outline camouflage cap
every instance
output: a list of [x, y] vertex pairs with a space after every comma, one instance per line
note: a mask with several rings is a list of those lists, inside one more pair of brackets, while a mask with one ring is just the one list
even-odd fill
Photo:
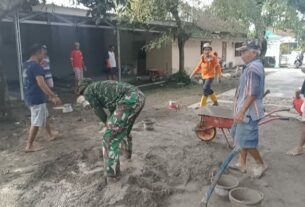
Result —
[[93, 84], [93, 80], [90, 78], [85, 78], [79, 82], [78, 87], [79, 93], [83, 92], [92, 82]]

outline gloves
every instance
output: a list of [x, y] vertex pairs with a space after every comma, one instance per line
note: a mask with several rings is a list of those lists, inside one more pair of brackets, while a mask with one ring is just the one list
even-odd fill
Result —
[[84, 96], [80, 96], [78, 97], [76, 103], [77, 101], [77, 104], [81, 105], [83, 108], [88, 109], [90, 108], [90, 103], [86, 100]]

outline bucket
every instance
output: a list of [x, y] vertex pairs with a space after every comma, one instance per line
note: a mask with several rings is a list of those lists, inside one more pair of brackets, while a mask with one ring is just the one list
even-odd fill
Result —
[[[215, 194], [217, 195], [221, 198], [225, 200], [228, 200], [229, 198], [229, 191], [234, 188], [235, 188], [239, 185], [239, 181], [235, 177], [228, 175], [223, 175], [218, 181], [215, 187]], [[213, 181], [214, 178], [210, 179]]]
[[150, 131], [154, 130], [154, 127], [153, 126], [154, 122], [148, 119], [144, 120], [143, 121], [144, 129]]
[[176, 101], [174, 101], [170, 100], [168, 106], [169, 110], [170, 109], [178, 110], [178, 105]]
[[229, 199], [233, 207], [262, 207], [262, 202], [264, 198], [264, 194], [256, 190], [247, 188], [245, 187], [240, 187], [238, 188], [232, 189], [229, 193]]

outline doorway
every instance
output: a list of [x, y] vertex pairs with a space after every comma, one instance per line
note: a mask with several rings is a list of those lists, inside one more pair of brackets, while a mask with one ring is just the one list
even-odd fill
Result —
[[144, 48], [144, 47], [146, 43], [145, 41], [137, 41], [133, 43], [133, 46], [134, 56], [136, 60], [137, 74], [138, 75], [145, 75], [147, 74], [146, 65], [146, 52]]
[[227, 42], [222, 42], [222, 61], [226, 61], [227, 55]]

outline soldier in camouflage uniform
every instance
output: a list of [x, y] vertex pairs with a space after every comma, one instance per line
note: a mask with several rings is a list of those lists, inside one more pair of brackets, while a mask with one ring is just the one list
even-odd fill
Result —
[[[130, 159], [132, 152], [132, 138], [130, 135], [134, 122], [144, 106], [145, 100], [144, 94], [134, 86], [123, 82], [111, 81], [102, 81], [94, 82], [90, 79], [85, 79], [79, 83], [79, 94], [84, 96], [94, 110], [96, 114], [106, 126], [106, 130], [103, 137], [102, 143], [105, 168], [105, 176], [110, 177], [117, 177], [120, 172], [120, 164], [119, 160], [120, 152], [121, 151], [119, 145], [121, 144], [122, 150], [127, 158]], [[105, 109], [109, 110], [110, 114], [108, 118], [104, 110]]]

